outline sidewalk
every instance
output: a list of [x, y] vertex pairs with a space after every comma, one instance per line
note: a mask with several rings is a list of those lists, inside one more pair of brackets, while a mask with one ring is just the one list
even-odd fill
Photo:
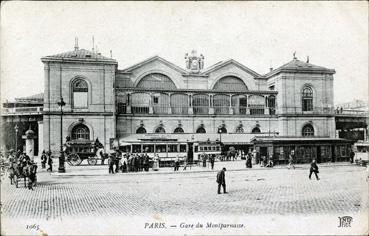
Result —
[[[186, 170], [183, 170], [183, 166], [179, 167], [179, 171], [174, 171], [172, 167], [161, 167], [158, 171], [154, 171], [150, 168], [148, 172], [144, 171], [138, 172], [132, 172], [124, 173], [120, 172], [117, 174], [134, 175], [166, 174], [189, 173], [214, 172], [218, 171], [224, 167], [229, 171], [253, 171], [255, 170], [264, 171], [276, 169], [287, 169], [287, 165], [277, 165], [272, 168], [264, 167], [260, 167], [260, 165], [253, 165], [251, 169], [245, 167], [245, 160], [239, 160], [237, 161], [231, 161], [215, 162], [214, 169], [212, 171], [208, 162], [206, 167], [202, 167], [202, 162], [201, 165], [188, 166]], [[92, 166], [83, 163], [79, 166], [70, 166], [66, 164], [66, 173], [58, 173], [57, 164], [54, 163], [54, 172], [51, 173], [51, 175], [58, 176], [103, 176], [110, 175], [108, 172], [108, 165], [98, 165]], [[357, 166], [347, 162], [337, 162], [335, 163], [323, 163], [319, 164], [319, 168], [324, 168], [344, 166]], [[310, 164], [299, 164], [295, 166], [297, 170], [305, 169], [305, 170], [310, 168]]]

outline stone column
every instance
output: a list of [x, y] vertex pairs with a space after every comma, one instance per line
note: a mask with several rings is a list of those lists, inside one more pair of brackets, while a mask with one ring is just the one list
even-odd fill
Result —
[[232, 96], [234, 95], [230, 94], [229, 95], [229, 100], [230, 98], [229, 105], [229, 114], [232, 115], [233, 115], [232, 100]]
[[213, 94], [208, 94], [209, 98], [209, 113], [210, 115], [214, 114], [213, 99]]
[[169, 99], [169, 105], [168, 110], [168, 114], [172, 114], [171, 100], [171, 97], [172, 93], [168, 93]]
[[30, 129], [26, 131], [25, 135], [22, 136], [23, 139], [25, 139], [26, 147], [26, 154], [31, 158], [29, 159], [34, 160], [34, 131], [33, 131]]
[[38, 157], [40, 157], [43, 150], [44, 150], [43, 141], [44, 137], [43, 136], [43, 121], [38, 121]]
[[153, 110], [153, 94], [151, 93], [148, 95], [150, 96], [149, 105], [149, 114], [153, 114], [154, 113]]
[[250, 115], [249, 101], [249, 97], [251, 96], [247, 95], [246, 94], [247, 99], [247, 103], [246, 114], [249, 115]]
[[188, 114], [192, 115], [194, 113], [193, 110], [193, 96], [192, 98], [193, 94], [189, 93], [191, 94], [188, 94], [188, 99], [189, 97], [188, 103], [189, 107], [188, 112]]
[[127, 95], [126, 108], [127, 109], [126, 112], [127, 114], [131, 114], [132, 113], [131, 108], [131, 94], [130, 92], [125, 95]]
[[269, 110], [268, 97], [269, 96], [264, 96], [265, 102], [265, 106], [264, 113], [265, 115], [269, 115], [270, 114]]

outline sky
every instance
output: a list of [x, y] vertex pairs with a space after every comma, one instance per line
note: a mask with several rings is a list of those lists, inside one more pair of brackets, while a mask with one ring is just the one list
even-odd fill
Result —
[[334, 96], [335, 104], [355, 99], [368, 100], [368, 6], [366, 1], [346, 2], [190, 2], [80, 2], [50, 1], [38, 2], [19, 1], [1, 3], [1, 101], [43, 92], [44, 80], [43, 64], [40, 60], [41, 57], [73, 50], [76, 36], [79, 40], [79, 47], [91, 50], [93, 35], [99, 52], [106, 56], [110, 56], [110, 49], [118, 64], [118, 68], [123, 69], [154, 55], [158, 55], [183, 68], [185, 67], [184, 54], [194, 49], [205, 56], [205, 68], [220, 61], [232, 58], [260, 74], [266, 74], [271, 66], [276, 68], [292, 60], [295, 51], [298, 59], [305, 61], [307, 56], [311, 57], [309, 63], [337, 70], [334, 76]]

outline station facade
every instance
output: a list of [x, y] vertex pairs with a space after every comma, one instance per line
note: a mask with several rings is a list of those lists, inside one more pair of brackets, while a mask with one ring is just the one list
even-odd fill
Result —
[[[233, 146], [245, 153], [251, 148], [255, 148], [264, 155], [277, 155], [273, 158], [285, 157], [290, 149], [299, 149], [303, 159], [320, 158], [324, 160], [348, 156], [347, 151], [350, 143], [336, 137], [333, 96], [333, 76], [336, 71], [299, 60], [294, 56], [292, 60], [276, 69], [272, 69], [263, 76], [234, 60], [221, 61], [207, 68], [204, 67], [205, 61], [204, 56], [193, 51], [185, 56], [185, 68], [178, 66], [158, 56], [153, 57], [125, 69], [118, 69], [118, 62], [93, 51], [81, 49], [76, 45], [75, 49], [69, 52], [43, 57], [45, 81], [43, 117], [43, 148], [56, 152], [60, 149], [60, 139], [65, 140], [68, 135], [72, 140], [95, 140], [97, 137], [107, 150], [128, 142], [139, 142], [143, 140], [175, 140], [179, 142], [220, 141], [227, 147]], [[64, 103], [62, 124], [60, 119], [61, 111], [58, 105], [62, 96]], [[284, 145], [277, 145], [272, 141], [284, 138]], [[267, 145], [262, 139], [268, 139]], [[63, 137], [60, 132], [61, 124]], [[303, 139], [310, 140], [304, 143]]]

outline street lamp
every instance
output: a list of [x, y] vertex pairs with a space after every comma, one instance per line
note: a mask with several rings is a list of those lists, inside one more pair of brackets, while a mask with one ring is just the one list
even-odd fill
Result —
[[63, 146], [63, 129], [62, 131], [63, 125], [63, 106], [67, 105], [66, 104], [63, 100], [62, 96], [61, 98], [60, 96], [60, 102], [56, 103], [59, 105], [60, 109], [60, 122], [61, 120], [60, 127], [60, 150], [59, 165], [58, 172], [61, 173], [65, 173], [65, 167], [64, 163], [65, 163], [64, 157]]
[[220, 136], [220, 144], [222, 141], [221, 136], [222, 138], [221, 134], [222, 136], [222, 127], [220, 127], [222, 126], [218, 127], [218, 132]]
[[14, 128], [15, 130], [15, 135], [16, 133], [15, 138], [15, 150], [17, 153], [18, 146], [17, 148], [17, 144], [18, 134], [17, 136], [19, 129], [17, 123]]

